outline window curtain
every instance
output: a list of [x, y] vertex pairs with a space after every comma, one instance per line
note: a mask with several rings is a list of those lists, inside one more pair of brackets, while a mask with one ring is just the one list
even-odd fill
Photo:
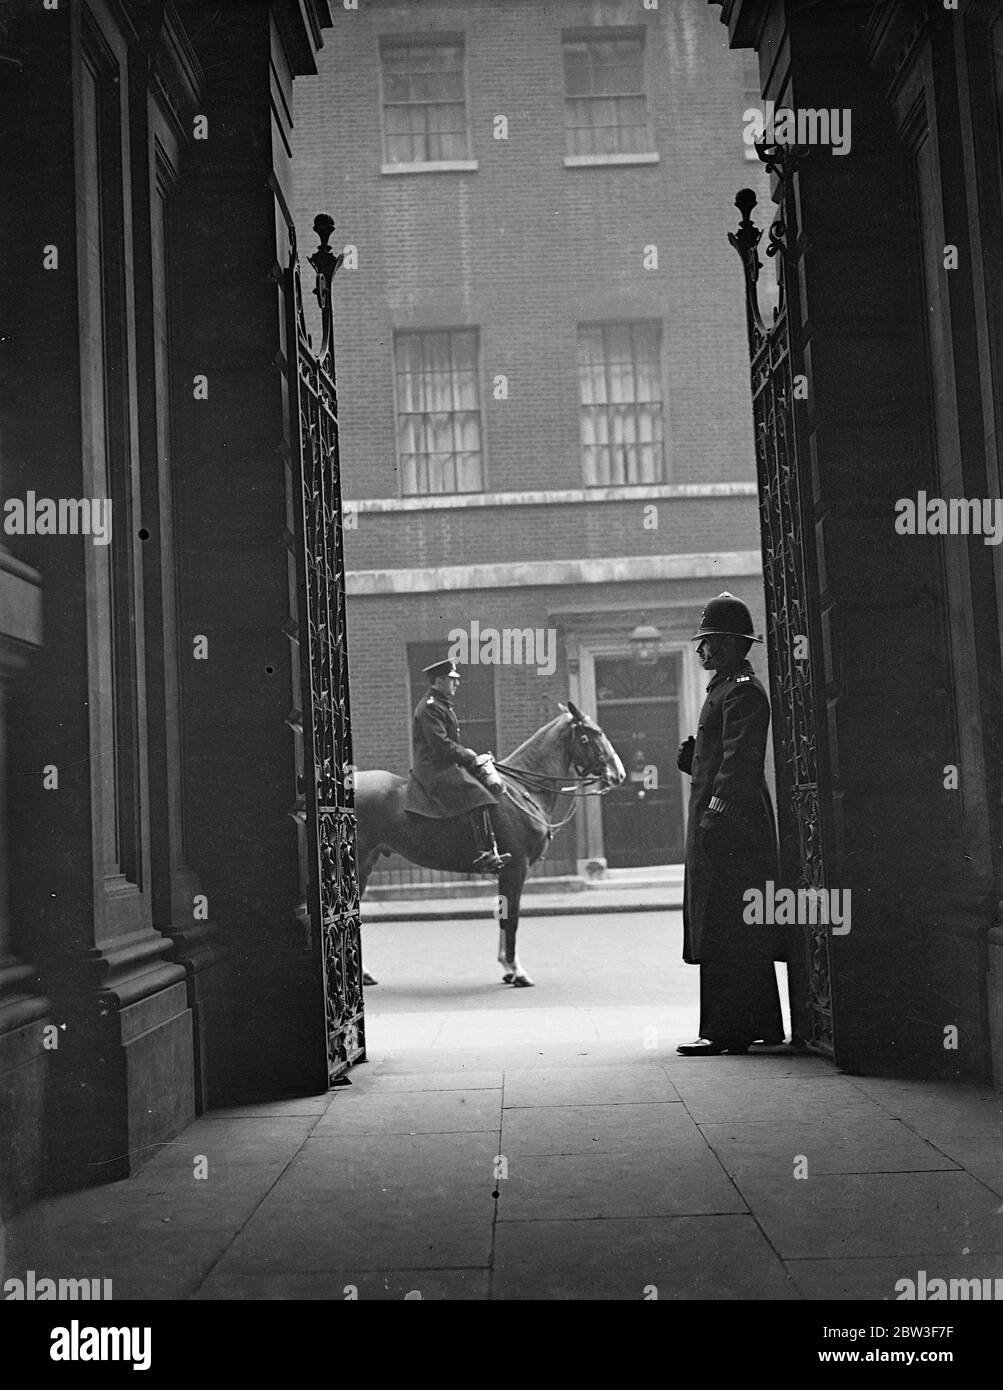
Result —
[[608, 486], [657, 483], [663, 480], [662, 400], [658, 325], [613, 325], [583, 326], [579, 333], [579, 361], [581, 437], [585, 486]]
[[398, 335], [397, 344], [399, 448], [405, 495], [480, 491], [482, 486], [481, 450], [476, 333], [459, 331]]

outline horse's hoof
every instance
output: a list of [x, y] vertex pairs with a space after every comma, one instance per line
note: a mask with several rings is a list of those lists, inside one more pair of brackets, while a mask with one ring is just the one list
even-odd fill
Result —
[[531, 987], [535, 984], [530, 978], [524, 975], [517, 975], [512, 980], [513, 987]]
[[512, 982], [514, 977], [512, 972], [506, 972], [502, 978], [504, 983], [508, 984]]
[[376, 986], [379, 982], [367, 972], [363, 972], [363, 986]]

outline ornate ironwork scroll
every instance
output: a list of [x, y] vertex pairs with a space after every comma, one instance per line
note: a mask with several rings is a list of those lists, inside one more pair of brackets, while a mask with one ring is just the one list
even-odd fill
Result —
[[288, 364], [293, 426], [291, 521], [299, 614], [289, 631], [299, 648], [299, 718], [289, 720], [300, 732], [300, 798], [294, 813], [301, 826], [306, 898], [305, 924], [311, 948], [319, 952], [324, 981], [329, 1079], [364, 1056], [364, 1016], [348, 676], [343, 535], [341, 507], [338, 411], [333, 345], [332, 280], [343, 259], [328, 244], [335, 225], [330, 216], [318, 215], [313, 224], [321, 244], [308, 260], [316, 273], [315, 294], [321, 310], [322, 344], [315, 355], [306, 325], [295, 237], [287, 273], [287, 350], [296, 360]]
[[[803, 528], [812, 524], [802, 500], [794, 380], [803, 370], [792, 340], [791, 299], [797, 283], [790, 265], [790, 235], [796, 218], [791, 175], [795, 154], [780, 147], [756, 146], [761, 160], [778, 177], [781, 193], [779, 214], [770, 227], [766, 256], [777, 259], [780, 296], [771, 324], [766, 324], [760, 311], [758, 281], [763, 264], [757, 253], [763, 234], [750, 220], [758, 199], [752, 190], [742, 189], [734, 200], [742, 215], [738, 230], [728, 236], [744, 267], [767, 616], [782, 875], [789, 885], [822, 888], [826, 881], [819, 786], [818, 707], [813, 663], [819, 647], [812, 635], [810, 560], [803, 541]], [[801, 927], [801, 979], [791, 983], [806, 996], [795, 1001], [795, 1030], [807, 1044], [831, 1055], [835, 1050], [829, 931], [824, 923]]]

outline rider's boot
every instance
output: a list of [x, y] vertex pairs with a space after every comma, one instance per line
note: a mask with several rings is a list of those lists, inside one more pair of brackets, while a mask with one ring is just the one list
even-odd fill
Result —
[[479, 807], [471, 813], [471, 822], [474, 833], [475, 848], [478, 852], [473, 865], [475, 871], [496, 874], [510, 862], [512, 855], [499, 853], [490, 816], [490, 807]]

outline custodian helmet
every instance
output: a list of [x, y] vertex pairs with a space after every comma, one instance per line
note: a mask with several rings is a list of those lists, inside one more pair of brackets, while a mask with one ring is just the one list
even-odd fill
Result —
[[690, 640], [697, 640], [709, 635], [730, 635], [747, 638], [756, 642], [762, 642], [761, 638], [755, 635], [751, 613], [745, 603], [726, 591], [717, 597], [709, 601], [703, 612], [699, 629]]

